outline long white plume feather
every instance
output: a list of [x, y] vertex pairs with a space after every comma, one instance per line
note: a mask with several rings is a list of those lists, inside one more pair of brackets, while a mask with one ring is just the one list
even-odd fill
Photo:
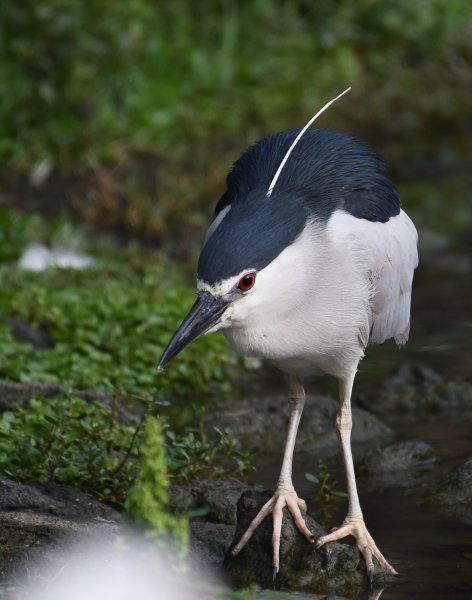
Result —
[[305, 132], [320, 115], [336, 101], [349, 91], [352, 89], [349, 87], [321, 108], [308, 122], [300, 132], [297, 136], [285, 155], [281, 162], [269, 187], [267, 191], [267, 197], [270, 197], [278, 179], [290, 155], [297, 144]]

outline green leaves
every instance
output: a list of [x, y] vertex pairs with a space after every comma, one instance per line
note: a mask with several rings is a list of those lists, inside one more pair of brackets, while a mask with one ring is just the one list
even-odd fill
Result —
[[166, 443], [169, 449], [168, 458], [168, 471], [170, 477], [177, 481], [187, 480], [202, 475], [209, 478], [226, 477], [245, 477], [252, 467], [248, 452], [242, 452], [238, 449], [230, 431], [225, 428], [224, 432], [215, 426], [209, 435], [203, 430], [195, 431], [190, 429], [181, 434], [174, 432], [165, 422], [163, 426], [165, 435]]
[[[117, 3], [110, 0], [3, 0], [0, 36], [0, 157], [27, 166], [48, 157], [66, 171], [86, 156], [116, 156], [124, 148], [158, 147], [162, 156], [177, 145], [203, 137], [241, 137], [241, 132], [270, 131], [295, 126], [293, 114], [307, 115], [349, 81], [362, 90], [376, 90], [376, 94], [365, 94], [352, 111], [363, 112], [362, 121], [380, 122], [379, 91], [387, 87], [383, 106], [392, 107], [392, 94], [404, 111], [408, 105], [412, 86], [405, 86], [405, 76], [418, 91], [437, 89], [437, 81], [445, 78], [452, 86], [444, 86], [449, 101], [459, 94], [466, 101], [466, 85], [461, 92], [460, 58], [466, 61], [471, 49], [467, 28], [471, 14], [468, 0], [413, 2], [406, 0], [375, 2], [370, 0], [306, 3], [246, 2], [226, 4], [223, 11], [217, 3], [155, 3], [150, 0]], [[415, 119], [428, 121], [427, 115], [442, 107], [441, 93], [434, 99], [416, 94]], [[389, 72], [389, 86], [385, 85], [385, 71]], [[409, 74], [420, 69], [421, 73], [411, 79]]]
[[[49, 481], [73, 485], [91, 495], [114, 502], [122, 501], [134, 477], [134, 463], [138, 449], [131, 443], [139, 419], [128, 416], [125, 422], [120, 422], [116, 408], [98, 402], [86, 401], [74, 395], [49, 398], [33, 397], [25, 407], [19, 407], [13, 412], [5, 412], [0, 419], [0, 476], [22, 481]], [[117, 477], [115, 472], [125, 455], [129, 458]]]
[[194, 291], [175, 276], [169, 276], [172, 266], [146, 265], [137, 272], [124, 263], [115, 263], [82, 271], [54, 270], [36, 274], [5, 266], [0, 271], [0, 312], [4, 319], [19, 318], [27, 324], [44, 326], [53, 340], [53, 348], [34, 348], [31, 344], [14, 341], [7, 322], [0, 323], [0, 378], [60, 382], [75, 388], [85, 389], [110, 386], [125, 393], [162, 398], [173, 395], [201, 395], [212, 390], [221, 395], [227, 391], [227, 379], [234, 371], [234, 360], [229, 354], [225, 340], [220, 336], [209, 336], [197, 341], [191, 351], [185, 351], [165, 373], [157, 373], [156, 364], [167, 343], [193, 301]]
[[305, 473], [305, 479], [316, 486], [318, 489], [319, 513], [320, 518], [323, 524], [327, 527], [331, 527], [330, 518], [331, 520], [330, 509], [333, 502], [342, 499], [347, 498], [348, 494], [344, 491], [335, 489], [337, 481], [331, 481], [331, 474], [327, 465], [323, 463], [320, 459], [318, 462], [318, 476], [311, 473]]
[[[164, 508], [168, 477], [177, 483], [198, 476], [214, 477], [238, 475], [243, 477], [251, 467], [248, 455], [237, 450], [235, 443], [229, 432], [214, 428], [212, 432], [188, 430], [177, 434], [171, 427], [166, 417], [159, 417], [159, 435], [153, 440], [156, 418], [150, 414], [138, 418], [116, 404], [85, 400], [73, 394], [56, 396], [52, 398], [34, 397], [23, 407], [17, 406], [14, 411], [4, 412], [0, 418], [0, 477], [14, 479], [21, 482], [46, 481], [73, 485], [84, 492], [103, 500], [119, 503], [123, 502], [137, 474], [136, 460], [139, 451], [142, 457], [141, 484], [147, 489], [151, 478], [156, 492], [146, 491], [153, 499], [160, 489]], [[143, 438], [142, 425], [146, 418], [147, 425]]]

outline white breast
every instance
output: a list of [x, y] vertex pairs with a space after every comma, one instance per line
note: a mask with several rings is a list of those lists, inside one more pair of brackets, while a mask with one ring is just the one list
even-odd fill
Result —
[[267, 359], [286, 372], [299, 375], [326, 373], [339, 376], [361, 359], [368, 339], [370, 310], [369, 303], [369, 287], [367, 281], [359, 275], [354, 258], [335, 240], [331, 239], [327, 228], [319, 223], [310, 223], [304, 230], [297, 240], [265, 268], [259, 272], [252, 292], [234, 304], [232, 315], [223, 331], [232, 346], [243, 354]]

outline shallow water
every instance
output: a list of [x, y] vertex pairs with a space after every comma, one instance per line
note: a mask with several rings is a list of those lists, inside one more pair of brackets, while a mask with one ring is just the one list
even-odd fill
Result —
[[[472, 528], [450, 517], [442, 515], [438, 510], [420, 505], [416, 499], [408, 494], [405, 489], [388, 487], [372, 489], [372, 483], [358, 476], [360, 499], [367, 525], [379, 547], [392, 562], [400, 574], [393, 583], [388, 585], [381, 596], [382, 600], [408, 600], [425, 597], [431, 600], [472, 600]], [[472, 454], [472, 423], [455, 424], [420, 423], [397, 429], [397, 440], [420, 439], [431, 444], [438, 459], [430, 469], [430, 474], [437, 474], [452, 469]], [[294, 463], [294, 484], [300, 496], [306, 500], [310, 512], [317, 516], [318, 501], [315, 487], [305, 479], [305, 473], [316, 473], [318, 456], [313, 456], [297, 447]], [[279, 463], [276, 457], [260, 457], [257, 461], [257, 470], [251, 480], [272, 489], [278, 475]], [[328, 466], [333, 480], [338, 482], [334, 489], [345, 489], [341, 458], [337, 456], [323, 459]], [[340, 524], [345, 515], [348, 501], [342, 500], [330, 505], [330, 525]]]
[[[472, 527], [450, 517], [442, 515], [437, 509], [421, 506], [417, 500], [400, 487], [373, 487], [372, 482], [359, 476], [358, 481], [361, 504], [368, 527], [380, 548], [393, 563], [401, 574], [395, 581], [387, 586], [381, 596], [382, 600], [408, 600], [420, 598], [431, 600], [472, 600]], [[441, 269], [425, 266], [417, 274], [412, 310], [412, 326], [410, 343], [400, 351], [392, 344], [370, 349], [362, 364], [356, 383], [356, 393], [375, 390], [390, 372], [403, 363], [421, 363], [432, 367], [445, 379], [470, 379], [472, 372], [472, 319], [469, 307], [472, 289], [470, 270]], [[422, 440], [431, 444], [438, 460], [429, 467], [429, 474], [434, 475], [450, 470], [472, 455], [472, 421], [465, 421], [459, 413], [436, 421], [418, 413], [415, 418], [405, 422], [397, 415], [382, 415], [382, 419], [392, 424], [396, 434], [395, 441]], [[318, 456], [297, 447], [294, 459], [294, 484], [300, 496], [305, 498], [309, 509], [316, 515], [317, 499], [312, 496], [317, 491], [305, 478], [306, 472], [317, 473]], [[251, 481], [272, 488], [277, 480], [281, 457], [258, 456], [256, 460], [257, 472], [251, 476]], [[332, 479], [337, 480], [336, 489], [345, 489], [344, 477], [339, 456], [322, 457], [329, 468]], [[334, 503], [331, 511], [332, 525], [339, 524], [345, 516], [346, 504], [345, 500]], [[316, 381], [310, 384], [311, 391], [322, 389], [336, 392], [332, 382]], [[362, 454], [367, 448], [353, 448], [354, 456]], [[450, 263], [456, 266], [460, 261], [452, 256]]]

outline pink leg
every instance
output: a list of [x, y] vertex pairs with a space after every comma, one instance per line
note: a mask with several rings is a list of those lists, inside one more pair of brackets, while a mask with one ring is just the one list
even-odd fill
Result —
[[271, 513], [273, 518], [273, 537], [272, 535], [274, 577], [278, 573], [280, 564], [280, 542], [283, 512], [283, 508], [287, 506], [297, 527], [310, 543], [313, 543], [313, 536], [307, 527], [300, 510], [306, 511], [306, 503], [296, 495], [292, 482], [292, 467], [294, 447], [299, 424], [305, 401], [305, 393], [301, 383], [297, 378], [291, 377], [289, 385], [289, 399], [291, 406], [290, 424], [286, 442], [282, 466], [276, 490], [273, 496], [261, 509], [253, 520], [237, 545], [232, 549], [231, 556], [237, 555], [248, 542], [261, 522]]
[[351, 405], [350, 401], [355, 372], [349, 378], [340, 382], [340, 406], [337, 417], [336, 424], [338, 435], [340, 439], [342, 453], [345, 466], [349, 496], [348, 513], [341, 526], [333, 532], [320, 538], [315, 546], [319, 548], [328, 542], [338, 540], [349, 535], [354, 536], [359, 550], [366, 561], [367, 573], [369, 581], [373, 580], [374, 567], [373, 562], [373, 555], [377, 559], [380, 565], [387, 571], [393, 574], [397, 574], [394, 568], [389, 564], [376, 545], [365, 525], [358, 496], [350, 442], [352, 425]]

